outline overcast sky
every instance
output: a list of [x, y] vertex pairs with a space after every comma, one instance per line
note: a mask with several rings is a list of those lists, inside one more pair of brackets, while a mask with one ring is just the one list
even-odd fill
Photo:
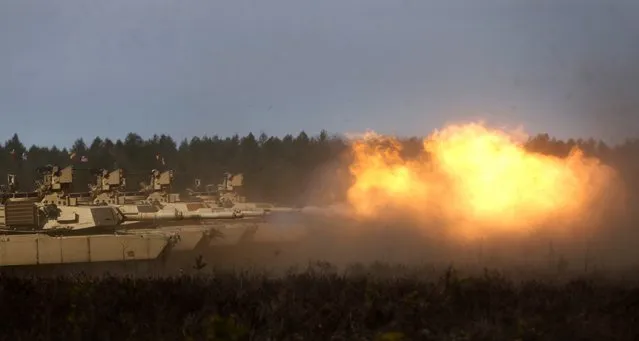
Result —
[[70, 146], [78, 136], [90, 141], [96, 136], [122, 138], [131, 130], [145, 137], [165, 132], [177, 138], [217, 134], [223, 136], [263, 132], [272, 135], [296, 134], [303, 130], [314, 135], [324, 128], [333, 133], [360, 132], [368, 129], [404, 135], [424, 135], [447, 122], [482, 118], [497, 125], [523, 125], [529, 133], [548, 132], [557, 136], [594, 136], [608, 139], [639, 134], [639, 14], [639, 1], [625, 0], [445, 0], [439, 1], [417, 0], [98, 0], [1, 0], [0, 9], [0, 138], [7, 139], [16, 131], [25, 143]]

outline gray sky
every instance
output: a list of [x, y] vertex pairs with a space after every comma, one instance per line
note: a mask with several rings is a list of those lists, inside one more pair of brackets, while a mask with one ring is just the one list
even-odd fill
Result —
[[179, 139], [196, 135], [227, 135], [265, 132], [271, 135], [296, 134], [303, 129], [312, 135], [324, 128], [333, 133], [358, 132], [368, 129], [404, 135], [424, 135], [445, 122], [482, 118], [499, 125], [523, 125], [530, 133], [547, 132], [561, 137], [574, 136], [613, 138], [639, 134], [639, 53], [639, 1], [623, 0], [448, 0], [438, 1], [416, 0], [108, 0], [1, 0], [0, 13], [0, 138], [7, 139], [16, 131], [25, 143], [69, 146], [79, 136], [91, 141], [95, 136], [122, 138], [130, 130], [149, 138], [153, 133], [167, 133]]

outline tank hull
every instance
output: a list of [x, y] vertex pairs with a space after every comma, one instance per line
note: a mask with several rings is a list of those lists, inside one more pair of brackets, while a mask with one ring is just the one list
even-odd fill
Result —
[[6, 235], [0, 236], [0, 266], [13, 266], [78, 263], [92, 263], [118, 261], [150, 260], [157, 259], [170, 248], [173, 242], [172, 237], [166, 235], [154, 234], [105, 234], [66, 236], [51, 236], [43, 234], [25, 234], [23, 235]]
[[23, 234], [10, 234], [0, 235], [0, 267], [81, 263], [98, 263], [166, 259], [170, 258], [174, 254], [194, 254], [204, 250], [209, 247], [220, 246], [234, 246], [251, 240], [257, 228], [255, 224], [210, 224], [206, 225], [187, 225], [138, 228], [111, 234], [98, 234], [51, 236], [43, 233]]

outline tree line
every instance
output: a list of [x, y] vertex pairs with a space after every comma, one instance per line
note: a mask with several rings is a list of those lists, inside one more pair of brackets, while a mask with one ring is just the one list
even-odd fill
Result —
[[[348, 157], [348, 142], [341, 137], [323, 131], [316, 136], [310, 136], [303, 132], [282, 137], [249, 134], [243, 137], [236, 135], [230, 137], [208, 136], [185, 139], [178, 143], [169, 135], [156, 135], [146, 140], [136, 133], [130, 133], [122, 140], [97, 137], [89, 144], [78, 138], [70, 148], [36, 146], [26, 147], [16, 133], [0, 147], [0, 176], [5, 179], [7, 173], [17, 174], [21, 190], [31, 190], [35, 181], [39, 177], [35, 168], [47, 164], [74, 165], [76, 169], [74, 191], [86, 191], [88, 183], [94, 181], [88, 170], [94, 168], [124, 168], [127, 172], [127, 178], [129, 189], [137, 189], [140, 182], [147, 181], [152, 169], [169, 168], [175, 170], [175, 190], [192, 189], [195, 178], [200, 179], [202, 184], [219, 184], [224, 172], [243, 173], [245, 181], [244, 194], [252, 200], [263, 200], [284, 203], [291, 203], [307, 200], [329, 201], [342, 199], [348, 182], [344, 159]], [[637, 190], [632, 192], [639, 193], [639, 182], [635, 180], [639, 164], [639, 139], [633, 139], [617, 145], [611, 145], [592, 139], [572, 139], [564, 141], [553, 138], [546, 133], [530, 137], [526, 145], [529, 150], [549, 155], [566, 156], [573, 147], [577, 146], [590, 156], [594, 156], [615, 167], [622, 175], [628, 186]], [[407, 153], [416, 152], [422, 146], [419, 138], [402, 139]]]

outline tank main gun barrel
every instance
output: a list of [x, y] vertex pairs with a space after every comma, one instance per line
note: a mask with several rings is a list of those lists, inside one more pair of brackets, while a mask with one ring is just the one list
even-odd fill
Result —
[[183, 215], [186, 219], [228, 219], [243, 218], [244, 216], [242, 212], [232, 211], [195, 211], [193, 212], [184, 212]]
[[124, 213], [125, 220], [130, 221], [163, 221], [186, 220], [196, 220], [219, 219], [235, 219], [242, 218], [243, 216], [242, 212], [234, 211], [201, 211], [183, 212], [176, 210], [161, 210], [154, 212], [146, 212]]
[[180, 220], [184, 219], [182, 213], [178, 211], [171, 211], [165, 210], [167, 211], [149, 212], [138, 212], [134, 213], [124, 214], [126, 221], [142, 221], [175, 220]]
[[302, 211], [302, 209], [300, 208], [288, 207], [272, 207], [268, 209], [268, 210], [273, 213], [301, 213]]
[[241, 213], [242, 213], [244, 217], [262, 217], [268, 215], [269, 212], [267, 210], [263, 209], [241, 209]]

